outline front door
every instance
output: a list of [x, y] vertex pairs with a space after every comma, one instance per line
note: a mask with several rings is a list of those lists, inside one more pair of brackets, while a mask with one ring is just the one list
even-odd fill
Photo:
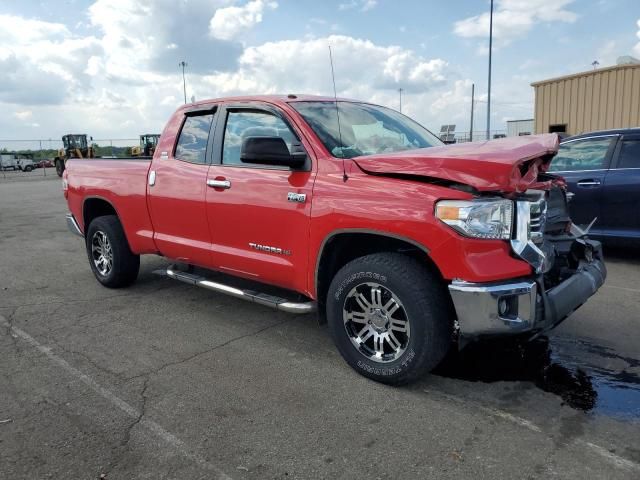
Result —
[[628, 238], [631, 237], [640, 238], [640, 134], [630, 135], [625, 134], [619, 143], [616, 154], [605, 180], [603, 194], [603, 215], [607, 220], [607, 229], [603, 234]]
[[562, 176], [566, 180], [569, 192], [575, 194], [569, 204], [572, 221], [579, 226], [586, 226], [597, 218], [592, 231], [595, 233], [605, 227], [607, 219], [602, 216], [602, 195], [603, 187], [612, 154], [618, 137], [609, 135], [575, 139], [561, 144], [558, 154], [553, 160], [549, 172]]
[[164, 150], [155, 156], [149, 173], [148, 200], [154, 231], [155, 242], [162, 255], [183, 262], [208, 267], [211, 261], [211, 238], [206, 211], [207, 177], [209, 164], [207, 152], [211, 128], [214, 122], [215, 111], [209, 110], [197, 112], [187, 112], [174, 151]]
[[308, 242], [314, 167], [309, 156], [305, 168], [293, 170], [288, 167], [283, 167], [243, 163], [240, 159], [242, 141], [247, 137], [258, 136], [277, 136], [284, 139], [291, 153], [293, 144], [300, 145], [300, 136], [292, 127], [284, 113], [271, 106], [257, 104], [243, 107], [230, 105], [221, 111], [217, 129], [213, 163], [209, 171], [207, 195], [207, 210], [213, 243], [213, 257], [216, 268], [238, 275], [291, 289], [300, 290], [306, 288], [306, 269], [308, 257]]

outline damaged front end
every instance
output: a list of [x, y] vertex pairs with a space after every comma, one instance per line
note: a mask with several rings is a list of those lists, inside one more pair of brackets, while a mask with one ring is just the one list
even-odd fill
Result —
[[510, 241], [513, 254], [530, 264], [534, 273], [531, 277], [508, 281], [483, 284], [455, 280], [448, 286], [456, 311], [461, 336], [468, 338], [494, 335], [523, 334], [537, 335], [556, 326], [578, 308], [602, 286], [606, 277], [606, 268], [603, 260], [601, 243], [589, 239], [582, 230], [573, 225], [568, 214], [567, 197], [561, 182], [554, 182], [553, 177], [544, 174], [546, 190], [530, 189], [513, 197], [515, 205], [513, 234]]

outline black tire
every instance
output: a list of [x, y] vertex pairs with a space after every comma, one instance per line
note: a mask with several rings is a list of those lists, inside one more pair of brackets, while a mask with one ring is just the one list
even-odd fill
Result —
[[31, 166], [27, 166], [26, 168], [25, 166], [25, 171], [27, 172], [31, 172], [33, 169], [33, 167]]
[[60, 159], [56, 159], [54, 163], [55, 163], [55, 167], [57, 175], [60, 177], [62, 177], [65, 167], [64, 160]]
[[[326, 303], [328, 326], [336, 347], [349, 365], [362, 375], [380, 382], [393, 385], [405, 384], [414, 381], [433, 369], [442, 361], [452, 344], [453, 317], [446, 285], [437, 275], [413, 258], [397, 253], [379, 253], [357, 258], [340, 269], [331, 282]], [[404, 317], [410, 336], [397, 330], [394, 339], [404, 336], [404, 350], [398, 348], [395, 352], [390, 341], [381, 343], [383, 353], [388, 348], [392, 351], [384, 362], [373, 360], [369, 354], [373, 351], [364, 343], [355, 344], [368, 335], [351, 340], [358, 335], [352, 327], [367, 329], [367, 324], [373, 327], [371, 320], [345, 321], [343, 313], [352, 309], [357, 290], [362, 288], [376, 289], [382, 294], [377, 304], [381, 305], [394, 296], [399, 302], [400, 312], [391, 315]], [[389, 321], [388, 325], [395, 323], [395, 319]], [[389, 325], [387, 332], [394, 329]]]
[[[132, 253], [129, 246], [119, 219], [114, 214], [95, 218], [88, 227], [86, 237], [86, 250], [91, 268], [97, 280], [103, 285], [109, 288], [118, 288], [125, 287], [133, 283], [136, 279], [139, 271], [140, 257]], [[108, 269], [106, 260], [97, 265], [98, 260], [94, 258], [101, 255], [94, 248], [94, 241], [97, 248], [100, 242], [106, 237], [106, 243], [111, 254], [111, 263]]]

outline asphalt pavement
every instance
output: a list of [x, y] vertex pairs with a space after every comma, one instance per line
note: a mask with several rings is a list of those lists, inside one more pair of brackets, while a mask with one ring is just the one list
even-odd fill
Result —
[[396, 388], [380, 385], [358, 375], [345, 364], [333, 346], [325, 326], [318, 324], [314, 316], [293, 316], [153, 275], [169, 262], [159, 257], [143, 257], [139, 281], [128, 289], [110, 290], [99, 285], [92, 276], [81, 239], [69, 234], [63, 217], [67, 210], [57, 176], [0, 179], [0, 479], [131, 479], [135, 478], [170, 479], [232, 478], [242, 479], [555, 478], [640, 478], [640, 269], [639, 250], [606, 250], [609, 275], [605, 287], [549, 336], [523, 349], [500, 343], [474, 345], [413, 386]]

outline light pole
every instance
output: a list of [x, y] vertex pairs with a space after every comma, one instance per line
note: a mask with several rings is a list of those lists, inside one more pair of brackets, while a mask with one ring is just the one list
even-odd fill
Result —
[[471, 106], [470, 127], [470, 141], [473, 142], [474, 114], [474, 103], [475, 85], [476, 84], [472, 83], [471, 96]]
[[398, 90], [399, 94], [399, 112], [402, 113], [402, 96], [403, 88], [399, 88]]
[[489, 42], [489, 47], [488, 70], [488, 85], [487, 108], [487, 124], [486, 137], [488, 141], [490, 138], [490, 129], [491, 101], [491, 84], [492, 62], [492, 47], [493, 25], [493, 16], [494, 2], [495, 1], [491, 0], [490, 9], [490, 19]]
[[183, 85], [184, 97], [184, 101], [185, 105], [187, 103], [186, 88], [185, 69], [188, 65], [185, 61], [181, 61], [179, 64], [180, 67], [182, 67]]

